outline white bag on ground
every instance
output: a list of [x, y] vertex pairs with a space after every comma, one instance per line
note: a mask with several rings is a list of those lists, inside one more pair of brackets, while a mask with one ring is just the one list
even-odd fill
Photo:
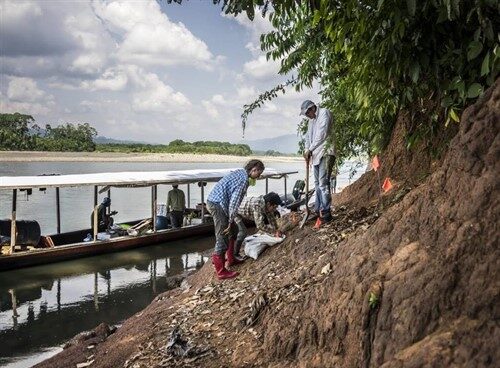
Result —
[[266, 234], [262, 233], [258, 233], [253, 235], [247, 236], [244, 240], [244, 250], [245, 254], [255, 260], [256, 260], [261, 253], [268, 247], [282, 242], [285, 239], [280, 237], [276, 237]]

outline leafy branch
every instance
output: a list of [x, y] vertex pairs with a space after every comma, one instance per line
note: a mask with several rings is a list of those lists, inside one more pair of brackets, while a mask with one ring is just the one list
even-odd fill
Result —
[[244, 110], [241, 116], [242, 121], [243, 137], [248, 119], [248, 117], [255, 109], [259, 108], [264, 105], [266, 101], [270, 101], [278, 96], [279, 91], [284, 94], [287, 86], [297, 84], [297, 79], [293, 78], [288, 80], [284, 83], [280, 84], [276, 86], [270, 90], [263, 93], [258, 96], [256, 100], [249, 104], [245, 104], [243, 107]]

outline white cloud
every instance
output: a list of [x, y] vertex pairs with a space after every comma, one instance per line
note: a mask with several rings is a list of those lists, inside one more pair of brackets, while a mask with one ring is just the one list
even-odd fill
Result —
[[244, 66], [244, 70], [245, 74], [257, 79], [266, 79], [277, 76], [280, 68], [280, 62], [272, 60], [267, 60], [265, 55], [260, 55], [258, 58], [245, 63]]
[[87, 54], [82, 54], [76, 57], [69, 68], [69, 70], [79, 72], [86, 74], [95, 74], [100, 72], [105, 63], [105, 59], [102, 54], [96, 53], [85, 53]]
[[0, 111], [7, 113], [20, 112], [20, 113], [45, 115], [49, 113], [54, 105], [54, 100], [53, 96], [48, 94], [42, 90], [38, 88], [37, 83], [33, 80], [29, 78], [11, 77], [7, 89], [7, 97], [0, 93]]
[[86, 89], [93, 90], [103, 90], [118, 91], [122, 90], [127, 86], [128, 78], [127, 74], [125, 69], [120, 67], [116, 67], [114, 68], [110, 68], [105, 71], [100, 78], [93, 81], [84, 81], [81, 86]]
[[12, 101], [8, 101], [0, 100], [0, 110], [4, 113], [13, 113], [17, 112], [32, 115], [46, 115], [50, 113], [51, 109], [49, 106], [43, 105], [40, 103], [32, 103]]
[[217, 118], [219, 115], [219, 113], [216, 107], [213, 103], [209, 101], [203, 100], [202, 103], [208, 115], [213, 118]]
[[33, 80], [29, 78], [12, 77], [9, 83], [7, 91], [7, 95], [10, 100], [19, 101], [25, 100], [30, 102], [35, 101], [42, 99], [45, 95], [45, 93], [37, 87], [37, 83]]
[[254, 86], [250, 86], [246, 84], [246, 85], [238, 87], [237, 90], [237, 95], [240, 101], [243, 102], [247, 102], [247, 100], [257, 98], [259, 93]]
[[181, 111], [192, 104], [187, 97], [180, 92], [175, 92], [172, 87], [168, 86], [159, 78], [157, 74], [145, 72], [143, 69], [136, 67], [129, 67], [128, 71], [130, 80], [137, 86], [138, 91], [133, 94], [132, 102], [132, 106], [135, 111], [143, 111], [169, 113]]
[[255, 10], [255, 16], [253, 21], [249, 20], [245, 13], [240, 13], [238, 16], [234, 17], [230, 15], [226, 15], [226, 17], [230, 17], [235, 19], [238, 23], [248, 29], [252, 34], [252, 38], [254, 41], [258, 41], [261, 34], [269, 32], [273, 30], [273, 26], [269, 20], [269, 11], [266, 15], [266, 17], [262, 16], [260, 11], [257, 7]]
[[0, 3], [0, 11], [2, 14], [2, 23], [7, 22], [11, 22], [15, 24], [27, 18], [30, 19], [41, 16], [42, 12], [40, 6], [36, 3], [29, 2], [13, 1], [5, 0]]
[[118, 46], [117, 56], [123, 62], [145, 65], [189, 65], [206, 69], [210, 69], [216, 61], [206, 44], [201, 40], [197, 38], [181, 23], [170, 22], [166, 14], [162, 13], [159, 4], [155, 1], [142, 1], [138, 2], [122, 1], [107, 3], [101, 1], [93, 3], [97, 14], [106, 21], [109, 27], [122, 34], [123, 42]]
[[229, 104], [226, 100], [223, 95], [219, 94], [215, 94], [214, 96], [213, 94], [211, 101], [215, 104], [223, 106], [227, 106]]

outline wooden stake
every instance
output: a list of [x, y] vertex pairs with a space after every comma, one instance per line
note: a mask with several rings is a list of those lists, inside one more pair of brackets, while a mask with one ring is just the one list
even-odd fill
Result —
[[17, 230], [16, 227], [16, 217], [17, 197], [17, 189], [13, 189], [12, 209], [11, 218], [11, 240], [10, 245], [9, 254], [13, 254], [16, 243]]
[[60, 188], [58, 187], [56, 187], [56, 210], [57, 228], [57, 234], [60, 234], [61, 232], [61, 227], [60, 200]]

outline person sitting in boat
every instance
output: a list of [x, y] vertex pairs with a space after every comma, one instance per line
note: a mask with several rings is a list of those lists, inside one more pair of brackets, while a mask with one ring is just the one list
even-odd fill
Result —
[[255, 180], [261, 175], [265, 168], [263, 162], [259, 160], [250, 160], [243, 169], [236, 170], [227, 175], [217, 182], [210, 193], [207, 199], [207, 208], [213, 218], [216, 238], [216, 242], [212, 260], [216, 273], [219, 279], [225, 279], [237, 277], [238, 273], [227, 270], [225, 266], [226, 258], [226, 253], [231, 264], [235, 264], [240, 263], [231, 258], [234, 253], [234, 238], [229, 241], [229, 236], [232, 231], [232, 227], [239, 207], [246, 193], [249, 183], [254, 184]]
[[[113, 215], [117, 214], [117, 211], [113, 211], [107, 215], [107, 208], [109, 208], [111, 204], [111, 200], [109, 197], [105, 197], [102, 202], [97, 208], [97, 214], [98, 232], [103, 232], [108, 230], [113, 224], [114, 220], [112, 217]], [[94, 210], [91, 215], [91, 228], [93, 231], [94, 225]]]
[[171, 222], [172, 228], [178, 228], [182, 227], [184, 214], [186, 207], [185, 193], [182, 190], [178, 189], [178, 185], [175, 184], [171, 186], [174, 188], [168, 192], [167, 201], [167, 213], [169, 213]]
[[244, 220], [249, 220], [254, 222], [257, 230], [268, 233], [276, 237], [280, 237], [283, 235], [279, 229], [275, 213], [278, 207], [284, 205], [279, 195], [273, 191], [265, 195], [256, 197], [248, 197], [243, 200], [237, 211], [235, 221], [238, 228], [238, 233], [236, 239], [232, 257], [236, 260], [243, 261], [239, 256], [241, 246], [247, 235], [247, 229], [244, 223]]

